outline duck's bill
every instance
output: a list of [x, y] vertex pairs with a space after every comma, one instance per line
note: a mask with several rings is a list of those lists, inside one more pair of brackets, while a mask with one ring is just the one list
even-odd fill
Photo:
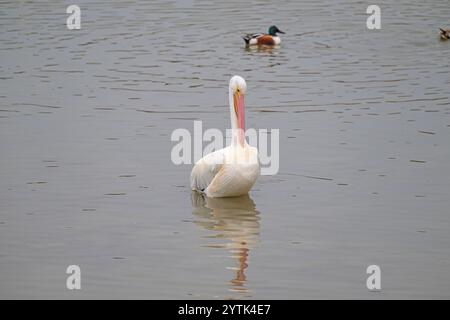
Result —
[[278, 30], [278, 33], [284, 34], [286, 33], [280, 30]]

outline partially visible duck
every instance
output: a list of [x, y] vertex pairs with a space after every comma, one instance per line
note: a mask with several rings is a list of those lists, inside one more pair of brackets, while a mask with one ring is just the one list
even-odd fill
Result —
[[277, 45], [281, 43], [281, 40], [277, 33], [281, 33], [284, 34], [284, 32], [280, 30], [274, 25], [271, 25], [268, 30], [268, 34], [248, 34], [243, 37], [243, 38], [247, 45]]
[[450, 38], [450, 29], [444, 30], [446, 29], [439, 28], [440, 32], [440, 36], [442, 40], [449, 40]]

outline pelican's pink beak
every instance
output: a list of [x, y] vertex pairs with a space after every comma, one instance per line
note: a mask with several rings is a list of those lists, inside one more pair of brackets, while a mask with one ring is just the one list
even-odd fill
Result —
[[238, 89], [234, 94], [234, 108], [237, 119], [238, 128], [239, 132], [238, 137], [239, 135], [239, 142], [242, 146], [244, 145], [245, 135], [245, 111], [244, 96]]

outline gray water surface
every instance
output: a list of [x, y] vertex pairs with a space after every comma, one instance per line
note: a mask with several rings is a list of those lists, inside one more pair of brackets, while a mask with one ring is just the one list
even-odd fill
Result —
[[[154, 299], [329, 298], [450, 298], [450, 42], [439, 41], [437, 27], [450, 27], [450, 6], [447, 0], [419, 1], [376, 1], [382, 12], [382, 30], [366, 29], [367, 3], [360, 1], [128, 1], [75, 1], [82, 11], [81, 30], [68, 30], [65, 25], [67, 1], [0, 1], [0, 298], [150, 298]], [[189, 190], [190, 165], [175, 166], [170, 159], [172, 131], [180, 127], [193, 131], [193, 120], [202, 120], [204, 128], [229, 128], [228, 81], [236, 73], [247, 80], [247, 127], [280, 129], [280, 169], [278, 175], [261, 177], [248, 197], [233, 199], [203, 199]], [[264, 31], [273, 23], [286, 32], [280, 47], [269, 49], [245, 49], [241, 34]], [[379, 264], [382, 274], [382, 290], [371, 293], [366, 286], [366, 266]], [[82, 290], [66, 290], [66, 267], [73, 264], [81, 266]]]

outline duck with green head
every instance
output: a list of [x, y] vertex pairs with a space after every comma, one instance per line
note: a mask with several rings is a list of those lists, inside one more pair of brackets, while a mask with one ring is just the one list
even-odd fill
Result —
[[268, 46], [278, 45], [281, 43], [281, 39], [278, 35], [278, 33], [284, 34], [284, 32], [279, 29], [274, 25], [273, 25], [269, 27], [268, 32], [267, 34], [248, 34], [243, 37], [244, 41], [245, 41], [246, 45], [270, 45]]

